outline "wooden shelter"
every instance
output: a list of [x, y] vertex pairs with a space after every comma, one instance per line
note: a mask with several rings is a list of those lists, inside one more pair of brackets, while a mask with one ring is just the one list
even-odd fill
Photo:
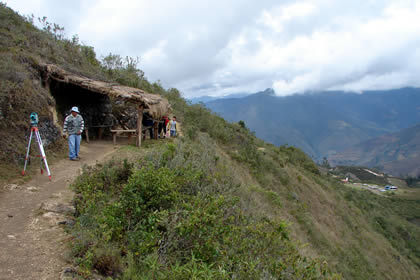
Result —
[[154, 120], [159, 120], [170, 111], [170, 106], [168, 100], [159, 95], [148, 93], [140, 89], [123, 86], [118, 84], [96, 80], [72, 73], [69, 72], [54, 64], [40, 64], [39, 67], [43, 74], [46, 81], [53, 80], [61, 83], [68, 84], [96, 93], [117, 99], [127, 101], [136, 105], [138, 117], [137, 119], [136, 138], [137, 147], [141, 145], [142, 133], [142, 126], [143, 112], [146, 108], [149, 114]]

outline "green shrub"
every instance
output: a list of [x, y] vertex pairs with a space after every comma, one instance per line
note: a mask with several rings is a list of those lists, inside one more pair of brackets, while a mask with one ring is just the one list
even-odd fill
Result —
[[[74, 184], [77, 195], [77, 221], [72, 230], [74, 236], [73, 253], [83, 275], [89, 275], [91, 271], [95, 270], [106, 276], [119, 277], [123, 279], [187, 279], [192, 277], [207, 279], [224, 279], [228, 278], [247, 279], [277, 278], [282, 279], [322, 279], [330, 275], [326, 265], [320, 261], [303, 258], [290, 240], [286, 225], [266, 218], [253, 218], [245, 215], [239, 207], [238, 198], [231, 195], [235, 185], [228, 167], [217, 157], [209, 140], [205, 135], [198, 134], [200, 142], [178, 141], [177, 145], [170, 143], [154, 149], [142, 160], [133, 163], [113, 161], [100, 167], [86, 169]], [[266, 192], [267, 198], [275, 203], [279, 203], [277, 194], [273, 192]]]

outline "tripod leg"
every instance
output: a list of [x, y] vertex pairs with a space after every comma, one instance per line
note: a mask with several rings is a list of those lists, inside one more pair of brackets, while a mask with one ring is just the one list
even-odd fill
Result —
[[27, 151], [25, 159], [24, 168], [22, 172], [22, 176], [24, 176], [26, 170], [27, 164], [29, 157], [30, 149], [31, 145], [31, 141], [33, 133], [33, 130], [31, 129], [30, 137], [28, 142]]
[[36, 131], [36, 136], [38, 141], [38, 145], [42, 159], [44, 162], [47, 172], [48, 175], [50, 180], [51, 180], [51, 174], [48, 165], [45, 153], [42, 142], [39, 132], [40, 131]]
[[[38, 156], [36, 156], [40, 158], [40, 173], [43, 174], [43, 166], [42, 168], [43, 162], [43, 157], [41, 151], [40, 151]], [[38, 147], [39, 149], [40, 138], [38, 134], [39, 132], [37, 128], [34, 129], [35, 133], [35, 136]]]

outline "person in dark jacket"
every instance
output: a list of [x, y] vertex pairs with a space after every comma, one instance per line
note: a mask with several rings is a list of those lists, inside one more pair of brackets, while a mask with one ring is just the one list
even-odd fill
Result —
[[163, 116], [159, 122], [158, 130], [158, 134], [160, 138], [161, 137], [161, 133], [163, 129], [163, 138], [167, 137], [166, 136], [166, 131], [167, 131], [166, 127], [168, 122], [168, 118], [167, 116]]
[[[147, 113], [145, 113], [143, 114], [142, 125], [145, 127], [149, 130], [150, 134], [150, 139], [153, 139], [153, 129], [154, 121], [152, 117]], [[143, 138], [144, 140], [146, 136], [146, 132]]]

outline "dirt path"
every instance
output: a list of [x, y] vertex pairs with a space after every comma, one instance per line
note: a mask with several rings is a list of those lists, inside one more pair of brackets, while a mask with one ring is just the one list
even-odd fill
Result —
[[92, 142], [81, 146], [81, 154], [82, 160], [78, 162], [63, 160], [51, 167], [52, 179], [51, 183], [46, 175], [36, 175], [29, 183], [17, 186], [12, 184], [5, 186], [6, 190], [0, 194], [0, 279], [63, 279], [63, 270], [70, 266], [66, 261], [68, 253], [67, 241], [69, 237], [64, 231], [62, 224], [69, 222], [68, 215], [75, 210], [70, 204], [73, 194], [69, 187], [70, 183], [79, 175], [84, 164], [92, 165], [109, 157], [116, 150], [110, 142]]

